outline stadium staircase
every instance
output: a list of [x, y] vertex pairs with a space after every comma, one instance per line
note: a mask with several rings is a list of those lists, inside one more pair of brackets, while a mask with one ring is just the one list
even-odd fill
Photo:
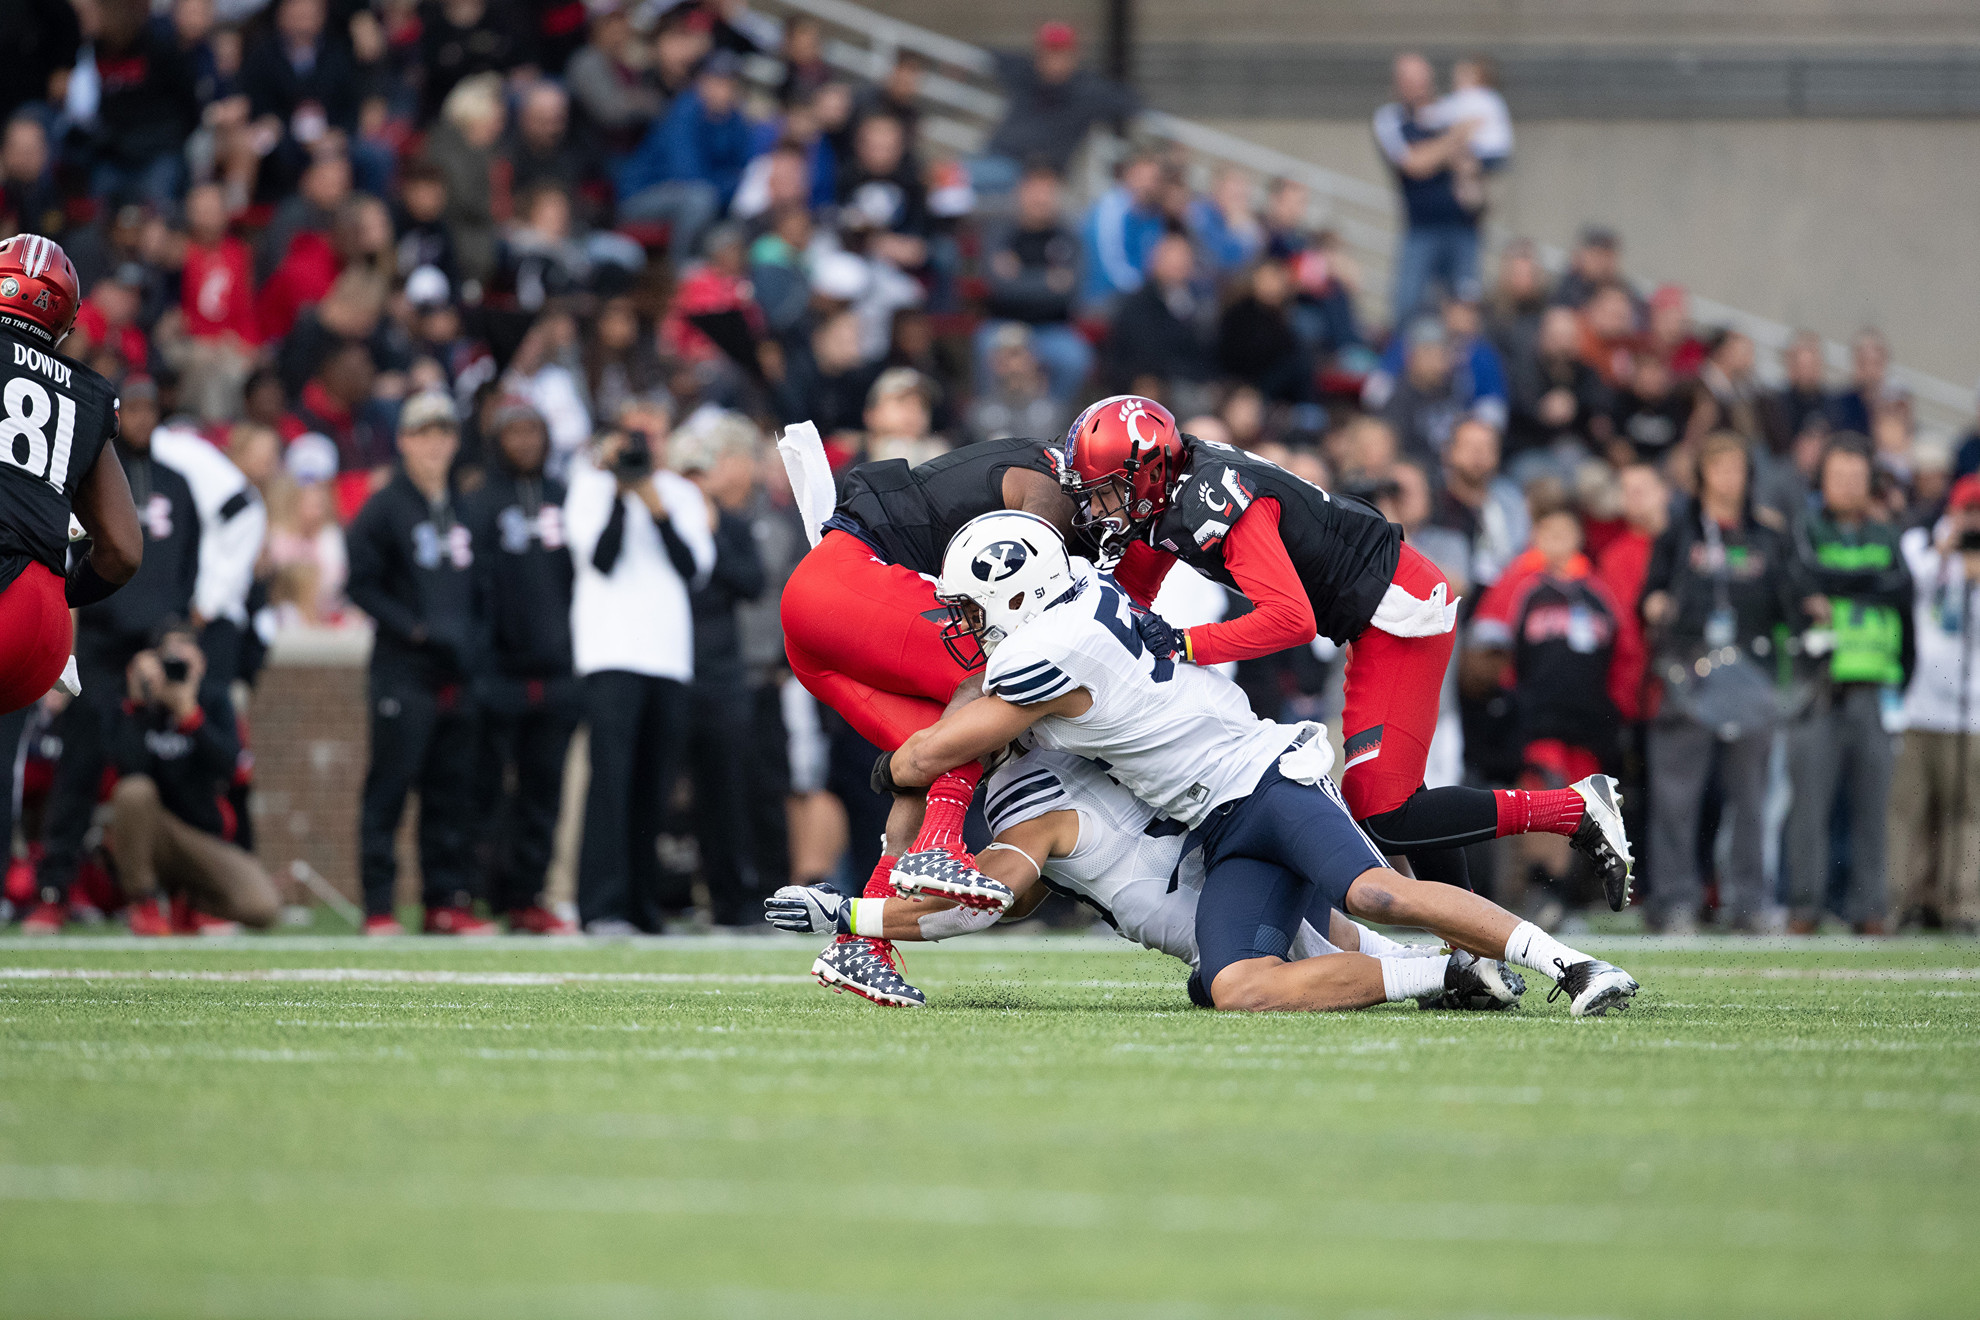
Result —
[[[892, 66], [899, 51], [908, 50], [925, 57], [933, 67], [923, 81], [921, 134], [930, 144], [964, 157], [978, 153], [1003, 112], [1003, 99], [996, 89], [994, 56], [984, 48], [843, 0], [759, 0], [759, 9], [775, 15], [809, 14], [825, 27], [825, 60], [848, 75], [877, 82]], [[1396, 198], [1389, 188], [1335, 171], [1210, 126], [1163, 111], [1148, 110], [1131, 125], [1135, 139], [1182, 152], [1199, 187], [1219, 165], [1235, 165], [1264, 178], [1289, 177], [1306, 186], [1311, 197], [1310, 223], [1334, 231], [1363, 270], [1364, 305], [1385, 312], [1390, 269], [1397, 242]], [[1953, 436], [1964, 430], [1973, 417], [1974, 393], [1965, 387], [1897, 363], [1891, 377], [1912, 395], [1920, 427]], [[1779, 354], [1795, 332], [1787, 325], [1692, 292], [1693, 315], [1701, 324], [1730, 326], [1747, 334], [1759, 345], [1762, 374], [1777, 372]], [[1090, 198], [1102, 189], [1127, 142], [1097, 133], [1085, 152], [1075, 190]], [[1846, 374], [1851, 357], [1845, 343], [1824, 341], [1831, 371]], [[1558, 247], [1541, 244], [1541, 259], [1556, 272], [1564, 267], [1567, 254]], [[765, 83], [775, 76], [773, 61], [761, 60], [753, 72]], [[1654, 281], [1642, 281], [1646, 294]]]

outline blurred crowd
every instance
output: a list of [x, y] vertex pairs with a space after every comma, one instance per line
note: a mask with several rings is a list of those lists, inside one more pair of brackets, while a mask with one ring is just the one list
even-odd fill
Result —
[[[1054, 22], [997, 64], [1006, 113], [975, 157], [940, 151], [919, 132], [928, 62], [907, 49], [871, 84], [839, 74], [812, 19], [774, 20], [732, 0], [169, 0], [16, 0], [22, 66], [0, 117], [0, 230], [56, 237], [75, 261], [86, 299], [65, 351], [122, 383], [123, 457], [147, 523], [147, 588], [83, 612], [76, 647], [85, 689], [0, 727], [16, 765], [7, 900], [37, 930], [128, 904], [134, 930], [273, 923], [278, 886], [254, 864], [246, 722], [265, 649], [289, 628], [373, 628], [360, 876], [369, 928], [394, 931], [395, 835], [416, 793], [425, 930], [654, 931], [685, 916], [747, 929], [776, 885], [866, 874], [879, 829], [857, 738], [788, 679], [776, 598], [806, 541], [768, 435], [814, 420], [833, 463], [926, 458], [989, 436], [1057, 437], [1085, 401], [1124, 390], [1162, 398], [1194, 435], [1251, 448], [1319, 485], [1377, 502], [1464, 592], [1466, 627], [1434, 759], [1445, 782], [1568, 782], [1598, 765], [1623, 774], [1648, 919], [1656, 929], [1975, 926], [1980, 896], [1980, 672], [1969, 608], [1980, 548], [1980, 434], [1951, 449], [1922, 442], [1877, 333], [1857, 337], [1849, 377], [1833, 380], [1815, 336], [1797, 337], [1773, 372], [1738, 330], [1694, 323], [1685, 289], [1631, 283], [1617, 233], [1590, 227], [1558, 273], [1525, 241], [1483, 242], [1494, 176], [1514, 162], [1512, 121], [1483, 60], [1438, 72], [1407, 54], [1372, 131], [1396, 178], [1403, 225], [1387, 325], [1376, 324], [1358, 265], [1294, 179], [1263, 179], [1129, 142], [1097, 197], [1075, 197], [1068, 174], [1091, 129], [1129, 126], [1137, 101], [1086, 65], [1077, 32]], [[1568, 856], [1537, 841], [1475, 863], [1505, 899], [1554, 926], [1588, 900]], [[1262, 715], [1326, 716], [1341, 666], [1323, 647], [1242, 665], [1236, 676]], [[564, 803], [573, 804], [575, 910], [546, 893]], [[1165, 607], [1208, 618], [1245, 606], [1201, 582]]]

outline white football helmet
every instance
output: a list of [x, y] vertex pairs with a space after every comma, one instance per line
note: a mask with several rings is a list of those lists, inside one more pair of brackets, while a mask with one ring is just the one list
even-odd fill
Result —
[[[935, 597], [949, 609], [950, 619], [941, 636], [951, 655], [968, 670], [978, 668], [1009, 633], [1047, 608], [1076, 586], [1071, 565], [1061, 534], [1047, 521], [1030, 513], [997, 511], [974, 518], [958, 530], [946, 549]], [[967, 648], [974, 643], [974, 656]]]

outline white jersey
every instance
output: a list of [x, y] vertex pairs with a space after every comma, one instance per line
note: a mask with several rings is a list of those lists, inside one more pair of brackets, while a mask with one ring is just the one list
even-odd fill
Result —
[[[1053, 811], [1077, 811], [1079, 819], [1078, 843], [1068, 856], [1040, 860], [1046, 882], [1090, 904], [1124, 937], [1195, 966], [1199, 959], [1194, 924], [1204, 873], [1199, 849], [1186, 849], [1186, 832], [1112, 779], [1093, 762], [1061, 751], [1031, 750], [1002, 767], [987, 780], [984, 793], [985, 813], [993, 835]], [[1289, 955], [1296, 959], [1339, 951], [1310, 924], [1303, 923]]]
[[1273, 760], [1293, 743], [1296, 730], [1256, 718], [1240, 689], [1219, 674], [1152, 656], [1135, 630], [1126, 593], [1082, 561], [1075, 561], [1076, 586], [1070, 596], [1012, 631], [996, 648], [985, 671], [985, 692], [1016, 704], [1033, 706], [1085, 687], [1093, 699], [1089, 710], [1076, 717], [1048, 716], [1031, 727], [1030, 744], [1068, 752], [1097, 761], [1134, 795], [1172, 819], [1196, 827], [1220, 804], [1249, 795]]

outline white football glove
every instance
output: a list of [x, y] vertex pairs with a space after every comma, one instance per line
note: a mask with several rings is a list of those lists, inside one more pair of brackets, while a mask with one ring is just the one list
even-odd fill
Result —
[[766, 921], [782, 929], [803, 934], [850, 933], [852, 902], [830, 888], [792, 885], [780, 888], [764, 902]]

